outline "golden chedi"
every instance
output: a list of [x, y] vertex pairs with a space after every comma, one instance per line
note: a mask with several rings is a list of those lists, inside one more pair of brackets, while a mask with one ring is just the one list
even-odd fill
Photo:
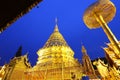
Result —
[[39, 57], [38, 58], [37, 64], [33, 67], [33, 69], [28, 71], [28, 74], [30, 75], [27, 75], [28, 79], [29, 80], [29, 79], [34, 80], [62, 80], [79, 79], [82, 77], [82, 67], [80, 63], [79, 63], [77, 59], [74, 58], [74, 53], [73, 51], [68, 45], [64, 39], [61, 33], [59, 32], [57, 24], [56, 25], [54, 31], [51, 35], [48, 40], [43, 47], [44, 48], [39, 49], [37, 53]]

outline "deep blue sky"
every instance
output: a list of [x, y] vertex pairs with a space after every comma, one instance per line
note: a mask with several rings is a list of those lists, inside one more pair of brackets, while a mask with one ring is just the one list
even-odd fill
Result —
[[[88, 6], [98, 0], [45, 0], [39, 4], [37, 5], [40, 7], [36, 7], [34, 8], [28, 13], [22, 17], [20, 18], [14, 23], [6, 30], [0, 34], [0, 55], [1, 59], [0, 61], [0, 65], [2, 65], [10, 60], [15, 54], [19, 46], [21, 45], [23, 46], [23, 50], [22, 53], [24, 54], [28, 52], [29, 55], [29, 59], [33, 66], [35, 64], [37, 59], [37, 54], [35, 53], [39, 50], [38, 49], [42, 48], [45, 43], [49, 37], [51, 33], [52, 33], [55, 26], [55, 20], [56, 16], [58, 18], [58, 22], [59, 30], [62, 34], [69, 45], [73, 50], [75, 53], [75, 58], [81, 59], [82, 55], [81, 50], [81, 43], [83, 43], [87, 50], [88, 54], [92, 60], [93, 59], [100, 57], [104, 57], [104, 52], [102, 48], [100, 47], [104, 47], [106, 46], [105, 43], [109, 42], [109, 41], [101, 28], [92, 30], [88, 29], [85, 25], [82, 18], [85, 10], [86, 10]], [[111, 0], [115, 5], [117, 9], [117, 12], [115, 18], [108, 24], [111, 29], [116, 36], [119, 41], [120, 39], [120, 0]]]

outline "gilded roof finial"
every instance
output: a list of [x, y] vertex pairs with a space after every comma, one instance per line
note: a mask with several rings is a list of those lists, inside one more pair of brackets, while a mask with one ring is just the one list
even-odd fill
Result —
[[56, 17], [55, 19], [55, 23], [56, 23], [55, 27], [54, 32], [58, 32], [59, 31], [57, 23], [58, 23], [58, 19]]
[[82, 50], [81, 50], [84, 55], [87, 55], [87, 52], [84, 46], [82, 44]]

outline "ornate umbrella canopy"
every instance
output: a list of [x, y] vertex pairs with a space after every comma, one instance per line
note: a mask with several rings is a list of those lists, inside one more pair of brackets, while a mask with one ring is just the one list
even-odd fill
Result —
[[85, 12], [83, 18], [84, 22], [87, 26], [88, 28], [93, 29], [91, 28], [96, 28], [100, 27], [100, 25], [98, 21], [96, 19], [94, 15], [94, 14], [101, 15], [106, 23], [110, 22], [112, 20], [115, 15], [116, 11], [116, 9], [114, 5], [111, 1], [107, 0], [98, 0], [98, 1], [89, 6]]

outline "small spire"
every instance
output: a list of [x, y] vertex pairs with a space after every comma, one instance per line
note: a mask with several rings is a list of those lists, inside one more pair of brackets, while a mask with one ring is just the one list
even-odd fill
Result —
[[15, 57], [18, 57], [22, 56], [22, 46], [20, 46], [17, 51], [15, 55]]
[[81, 50], [83, 54], [85, 54], [86, 56], [87, 52], [84, 46], [82, 44], [82, 50]]
[[55, 19], [55, 23], [56, 23], [55, 27], [54, 32], [58, 32], [59, 31], [57, 23], [58, 23], [58, 19], [56, 17]]

